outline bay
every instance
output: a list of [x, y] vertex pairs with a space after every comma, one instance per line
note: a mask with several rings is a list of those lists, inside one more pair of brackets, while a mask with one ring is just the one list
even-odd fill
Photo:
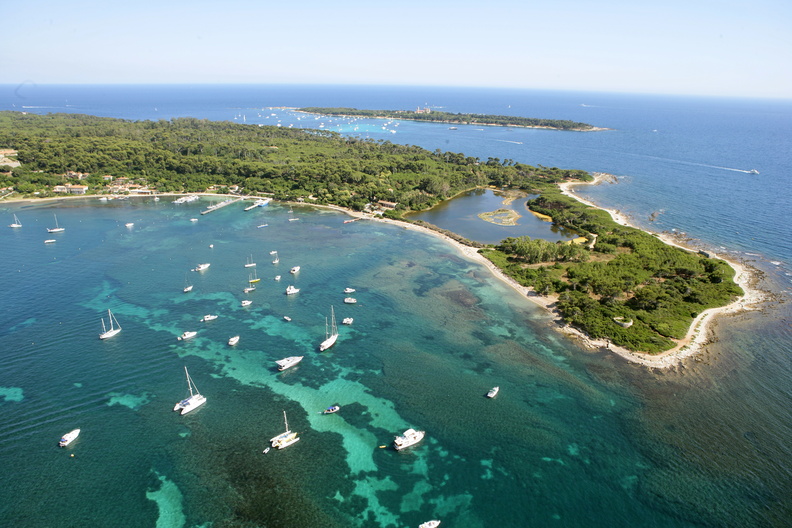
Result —
[[[612, 526], [783, 526], [790, 513], [790, 387], [788, 303], [724, 319], [717, 325], [719, 340], [682, 368], [659, 372], [630, 365], [601, 351], [582, 350], [558, 334], [548, 316], [437, 238], [394, 226], [368, 222], [345, 223], [337, 212], [295, 207], [299, 221], [289, 222], [287, 208], [276, 204], [246, 213], [233, 206], [199, 217], [200, 204], [172, 205], [168, 200], [107, 202], [79, 200], [2, 205], [0, 215], [18, 214], [24, 228], [2, 231], [2, 332], [0, 456], [3, 466], [0, 516], [8, 526], [93, 525], [415, 526], [430, 518], [443, 518], [443, 526], [607, 525]], [[790, 252], [784, 214], [789, 202], [789, 102], [671, 98], [598, 94], [398, 87], [52, 87], [26, 86], [1, 89], [0, 108], [40, 112], [68, 111], [137, 119], [185, 116], [287, 126], [312, 126], [384, 140], [523, 162], [614, 173], [620, 182], [576, 192], [632, 216], [633, 222], [651, 229], [683, 231], [721, 253], [748, 260], [767, 274], [762, 284], [787, 299]], [[598, 133], [444, 126], [421, 123], [316, 119], [278, 106], [310, 106], [393, 108], [426, 105], [461, 112], [502, 113], [578, 120], [614, 129]], [[335, 347], [320, 356], [316, 351], [331, 304], [339, 317], [355, 316]], [[185, 394], [184, 364], [209, 400], [202, 408], [183, 417], [169, 410]], [[282, 409], [303, 440], [284, 451], [260, 453], [269, 438], [282, 430]], [[409, 426], [428, 431], [423, 444], [405, 453], [379, 448]], [[250, 310], [239, 306], [248, 271], [242, 266], [252, 252], [261, 281]], [[109, 341], [97, 339], [108, 307], [125, 329]], [[295, 354], [307, 356], [297, 368], [277, 374], [273, 360]], [[290, 266], [301, 265], [296, 296], [283, 295]], [[76, 426], [84, 431], [71, 447], [59, 451], [56, 439]], [[278, 249], [284, 278], [276, 284], [268, 252]], [[54, 211], [66, 230], [45, 246]], [[343, 305], [343, 287], [357, 287], [358, 305]], [[174, 338], [188, 328], [200, 332], [194, 341], [179, 342]], [[333, 402], [343, 406], [337, 416], [317, 414]], [[193, 294], [182, 294], [185, 274], [196, 284]], [[200, 262], [213, 262], [202, 275], [187, 271]], [[494, 384], [502, 387], [495, 401], [483, 397]], [[198, 323], [205, 313], [219, 313], [217, 321]], [[232, 350], [225, 341], [238, 333], [241, 343]]]

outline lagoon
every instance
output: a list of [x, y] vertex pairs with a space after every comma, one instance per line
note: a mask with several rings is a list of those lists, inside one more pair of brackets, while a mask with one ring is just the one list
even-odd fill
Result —
[[[573, 239], [580, 235], [559, 227], [534, 215], [526, 205], [527, 196], [508, 201], [506, 194], [500, 191], [491, 189], [473, 189], [443, 202], [429, 210], [407, 215], [410, 220], [422, 220], [453, 232], [471, 240], [487, 244], [496, 244], [508, 237], [528, 236], [553, 242]], [[511, 209], [521, 216], [514, 225], [501, 225], [486, 221], [478, 216], [482, 213], [492, 212], [500, 209]]]

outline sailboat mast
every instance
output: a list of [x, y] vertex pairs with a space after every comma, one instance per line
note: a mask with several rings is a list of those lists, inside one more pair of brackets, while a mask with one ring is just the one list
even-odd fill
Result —
[[191, 397], [193, 396], [193, 384], [191, 379], [187, 370], [187, 368], [185, 365], [185, 370], [186, 378], [188, 382], [188, 387]]
[[284, 416], [285, 428], [286, 431], [289, 431], [289, 428], [286, 416], [285, 409], [283, 412]]

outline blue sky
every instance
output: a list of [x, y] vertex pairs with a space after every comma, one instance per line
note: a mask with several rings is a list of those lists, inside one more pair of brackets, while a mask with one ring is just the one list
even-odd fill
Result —
[[0, 46], [0, 83], [241, 83], [382, 84], [498, 87], [705, 95], [792, 98], [792, 0], [660, 0], [656, 1], [508, 0], [438, 0], [385, 2], [352, 0], [287, 2], [231, 0], [216, 2], [171, 0], [122, 2], [26, 0], [6, 3], [3, 9], [3, 40]]

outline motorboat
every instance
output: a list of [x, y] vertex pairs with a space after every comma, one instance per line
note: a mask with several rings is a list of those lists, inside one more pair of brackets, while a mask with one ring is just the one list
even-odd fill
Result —
[[228, 345], [231, 346], [238, 344], [240, 337], [241, 336], [237, 335], [232, 337], [228, 340]]
[[486, 395], [489, 398], [493, 398], [497, 395], [499, 391], [499, 387], [497, 386], [489, 390]]
[[431, 520], [423, 523], [419, 525], [419, 528], [437, 528], [441, 523], [441, 521], [437, 520]]
[[278, 370], [282, 371], [287, 369], [293, 366], [298, 364], [302, 360], [304, 356], [292, 356], [276, 361], [278, 366]]
[[283, 319], [288, 322], [291, 322], [292, 320], [292, 318], [286, 315], [282, 317], [284, 318]]
[[354, 319], [351, 317], [347, 317], [342, 320], [342, 324], [346, 325], [350, 325], [353, 324]]
[[274, 280], [276, 281], [280, 281], [281, 280], [281, 276], [280, 275], [276, 275], [278, 276], [275, 276]]
[[198, 265], [190, 271], [199, 272], [203, 271], [207, 269], [212, 265], [210, 263], [203, 263]]
[[71, 431], [62, 436], [59, 442], [59, 447], [65, 447], [75, 440], [80, 434], [80, 428]]
[[180, 401], [174, 406], [173, 411], [180, 411], [181, 415], [183, 415], [193, 410], [202, 405], [206, 402], [206, 398], [200, 394], [189, 374], [185, 365], [185, 372], [188, 384], [188, 388], [190, 393], [190, 396]]
[[182, 335], [177, 338], [179, 340], [187, 340], [192, 338], [196, 336], [198, 332], [194, 331], [184, 331]]
[[252, 304], [252, 300], [248, 300], [246, 299], [241, 301], [241, 306], [244, 307], [250, 306]]
[[290, 272], [291, 274], [295, 274], [299, 272], [300, 270], [300, 266], [295, 266], [291, 268]]
[[99, 336], [100, 339], [107, 339], [114, 336], [120, 332], [122, 328], [110, 310], [108, 308], [108, 325], [106, 326], [102, 317], [102, 322], [103, 332]]
[[207, 314], [199, 321], [202, 322], [206, 322], [214, 320], [218, 318], [218, 315], [208, 314]]
[[356, 290], [353, 288], [345, 288], [344, 293], [347, 294], [354, 293]]
[[340, 406], [336, 405], [334, 405], [327, 408], [323, 411], [323, 414], [330, 414], [338, 412], [340, 410]]
[[357, 301], [356, 299], [351, 297], [348, 297], [344, 299], [344, 303], [349, 304], [353, 304], [357, 303]]
[[129, 222], [125, 224], [125, 227], [130, 228], [134, 227], [134, 223], [133, 222]]
[[54, 239], [48, 239], [44, 241], [45, 244], [49, 244], [54, 243], [57, 241]]
[[425, 435], [425, 431], [420, 431], [410, 428], [401, 435], [395, 437], [394, 442], [394, 446], [397, 451], [407, 448], [416, 444], [422, 440]]
[[300, 439], [297, 433], [290, 431], [287, 420], [285, 411], [283, 411], [284, 417], [285, 427], [285, 431], [270, 440], [271, 447], [274, 447], [278, 449], [282, 449], [291, 445], [295, 443]]
[[298, 293], [301, 290], [292, 285], [289, 285], [285, 291], [286, 295], [290, 295]]

